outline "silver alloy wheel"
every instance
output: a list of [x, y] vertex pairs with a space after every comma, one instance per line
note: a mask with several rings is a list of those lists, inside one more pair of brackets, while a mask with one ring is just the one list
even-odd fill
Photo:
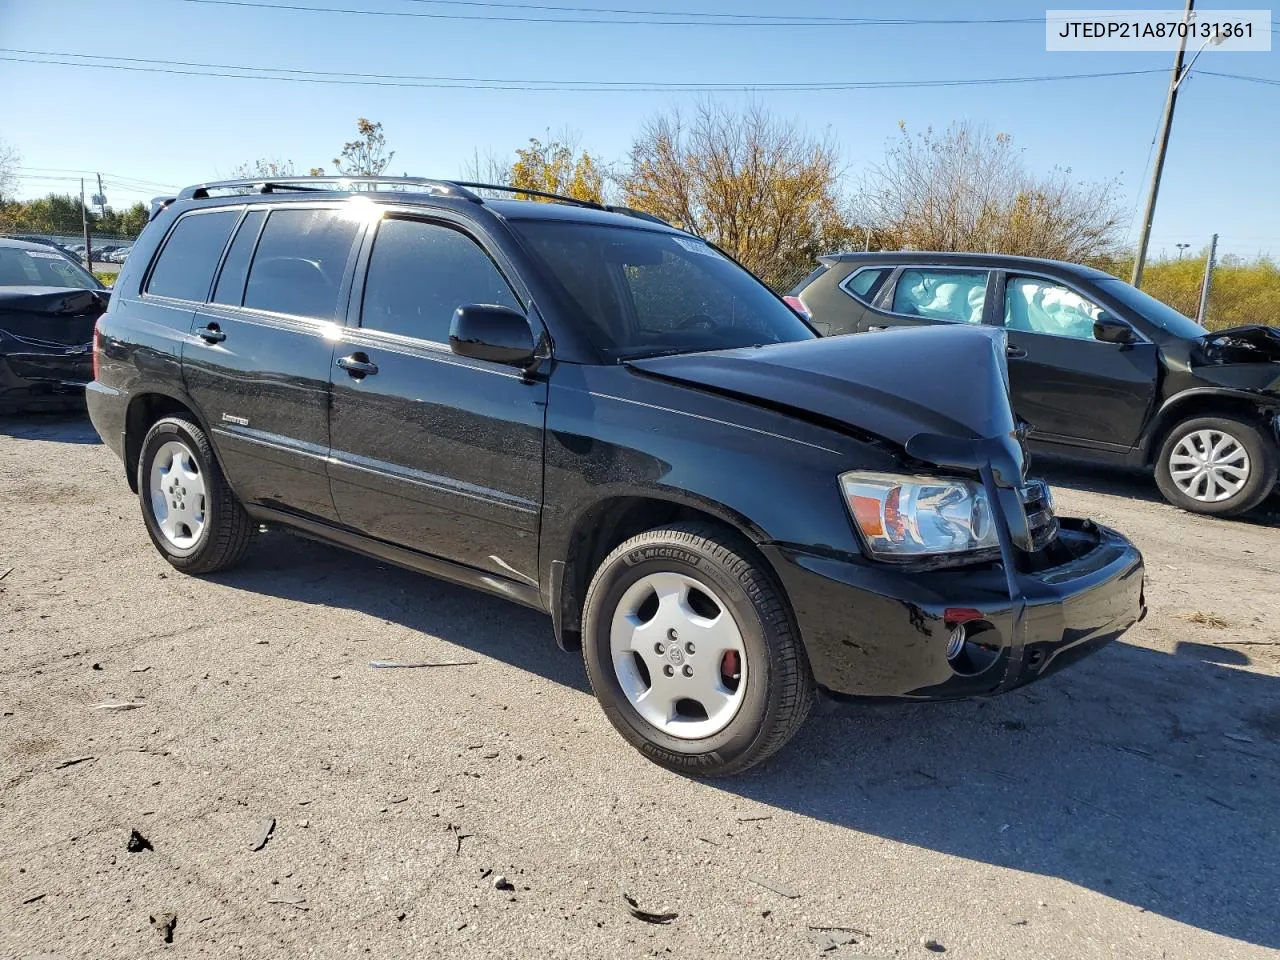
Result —
[[663, 572], [646, 575], [626, 590], [613, 613], [610, 634], [611, 654], [616, 676], [629, 702], [646, 721], [670, 736], [691, 740], [709, 737], [725, 729], [740, 710], [748, 682], [746, 651], [741, 631], [728, 606], [703, 582], [680, 573]]
[[198, 542], [206, 521], [206, 490], [199, 464], [190, 448], [179, 440], [169, 440], [158, 449], [152, 461], [149, 489], [154, 518], [165, 539], [177, 549], [188, 549]]
[[1189, 433], [1178, 442], [1170, 455], [1169, 462], [1170, 476], [1176, 486], [1186, 495], [1199, 502], [1211, 503], [1224, 501], [1238, 494], [1248, 481], [1250, 474], [1250, 461], [1247, 451], [1237, 438], [1219, 430], [1205, 429]]

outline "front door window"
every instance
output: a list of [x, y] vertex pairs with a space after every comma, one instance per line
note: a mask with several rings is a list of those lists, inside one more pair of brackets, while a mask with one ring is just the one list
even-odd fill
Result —
[[1043, 279], [1023, 277], [1010, 277], [1006, 285], [1005, 325], [1008, 330], [1030, 332], [1084, 340], [1094, 340], [1094, 322], [1104, 313], [1101, 308], [1063, 285]]

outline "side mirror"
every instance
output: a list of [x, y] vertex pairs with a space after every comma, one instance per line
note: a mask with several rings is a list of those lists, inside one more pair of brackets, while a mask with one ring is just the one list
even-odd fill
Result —
[[1093, 324], [1093, 336], [1096, 341], [1125, 345], [1135, 343], [1138, 339], [1136, 334], [1128, 324], [1107, 314], [1102, 314]]
[[529, 321], [525, 315], [508, 307], [489, 304], [462, 305], [455, 311], [451, 324], [449, 340], [451, 351], [457, 355], [515, 366], [528, 366], [534, 359], [536, 347]]

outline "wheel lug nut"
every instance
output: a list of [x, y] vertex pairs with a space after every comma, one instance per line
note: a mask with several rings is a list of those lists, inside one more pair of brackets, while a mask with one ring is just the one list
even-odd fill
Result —
[[665, 652], [665, 647], [660, 641], [654, 644], [655, 653], [662, 656]]
[[678, 633], [674, 628], [670, 628], [667, 633], [668, 637], [670, 641], [674, 642], [678, 640]]
[[664, 674], [668, 677], [672, 677], [674, 674], [674, 668], [670, 665], [664, 665]]
[[695, 652], [695, 645], [691, 642], [687, 642], [685, 645], [685, 649], [688, 655], [693, 655]]
[[693, 670], [691, 666], [686, 664], [683, 669], [683, 673], [685, 677], [693, 677]]

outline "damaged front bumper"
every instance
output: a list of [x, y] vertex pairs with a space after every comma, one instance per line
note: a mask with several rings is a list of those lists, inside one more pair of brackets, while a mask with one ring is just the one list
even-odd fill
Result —
[[761, 547], [786, 588], [817, 684], [837, 695], [917, 699], [951, 699], [995, 694], [1037, 680], [1110, 642], [1145, 616], [1144, 569], [1141, 553], [1121, 534], [1087, 520], [1063, 519], [1052, 547], [1037, 554], [1044, 568], [1012, 570], [1006, 561], [970, 568], [912, 571], [775, 543]]

